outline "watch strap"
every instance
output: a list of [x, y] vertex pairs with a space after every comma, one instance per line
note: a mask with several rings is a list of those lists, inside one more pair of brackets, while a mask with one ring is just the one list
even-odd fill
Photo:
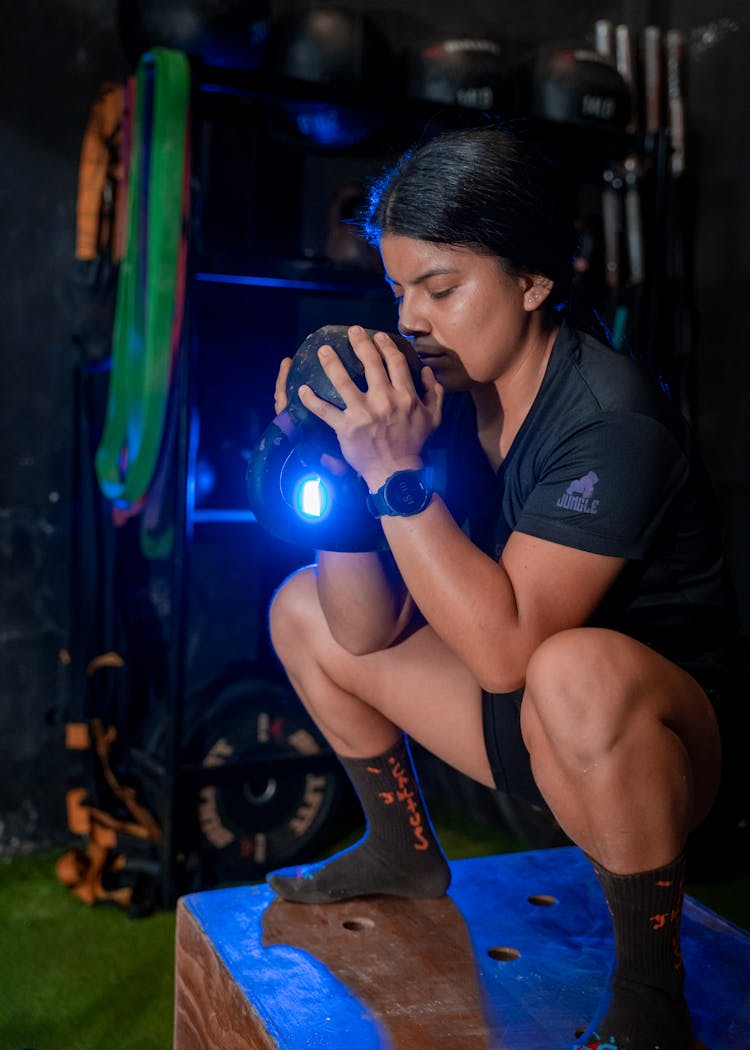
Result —
[[374, 516], [412, 516], [426, 509], [433, 495], [430, 480], [431, 471], [425, 468], [418, 470], [403, 470], [394, 472], [377, 491], [368, 493], [368, 508]]

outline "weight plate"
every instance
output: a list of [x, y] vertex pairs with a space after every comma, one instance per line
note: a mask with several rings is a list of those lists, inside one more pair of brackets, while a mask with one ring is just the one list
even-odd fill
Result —
[[198, 852], [204, 882], [251, 881], [262, 878], [267, 871], [313, 857], [325, 844], [346, 833], [346, 803], [351, 801], [351, 788], [343, 770], [333, 758], [323, 738], [288, 685], [249, 672], [246, 677], [225, 679], [217, 685], [213, 701], [198, 720], [192, 715], [193, 726], [186, 738], [182, 759], [196, 774], [182, 808], [183, 853]]

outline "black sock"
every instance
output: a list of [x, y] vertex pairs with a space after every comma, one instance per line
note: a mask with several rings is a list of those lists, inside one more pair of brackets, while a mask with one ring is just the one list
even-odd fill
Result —
[[591, 1050], [605, 1044], [616, 1050], [687, 1050], [691, 1033], [690, 1015], [683, 994], [684, 970], [680, 948], [680, 923], [684, 890], [685, 856], [684, 851], [674, 862], [653, 871], [626, 875], [611, 873], [591, 860], [605, 895], [612, 918], [615, 941], [615, 962], [607, 991], [603, 997], [594, 1019], [575, 1046]]
[[361, 801], [367, 821], [367, 832], [360, 842], [320, 864], [300, 868], [293, 874], [271, 873], [266, 880], [278, 894], [288, 900], [310, 903], [325, 903], [359, 896], [381, 894], [418, 898], [440, 897], [444, 894], [450, 882], [449, 867], [431, 827], [406, 742], [403, 736], [392, 749], [372, 759], [341, 758], [342, 762]]

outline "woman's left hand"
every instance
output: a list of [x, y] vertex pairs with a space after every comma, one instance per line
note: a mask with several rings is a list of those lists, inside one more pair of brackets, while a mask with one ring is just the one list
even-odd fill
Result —
[[418, 469], [423, 466], [421, 455], [425, 442], [440, 423], [444, 390], [428, 367], [423, 368], [421, 375], [424, 391], [421, 399], [415, 388], [406, 357], [385, 333], [377, 333], [373, 341], [359, 325], [347, 330], [350, 343], [364, 367], [367, 390], [362, 392], [350, 377], [343, 364], [330, 346], [324, 345], [318, 351], [322, 367], [344, 401], [345, 408], [341, 410], [320, 398], [306, 384], [300, 387], [299, 396], [304, 406], [330, 426], [336, 433], [344, 457], [354, 470], [364, 478], [371, 491], [376, 491], [393, 472], [403, 469]]

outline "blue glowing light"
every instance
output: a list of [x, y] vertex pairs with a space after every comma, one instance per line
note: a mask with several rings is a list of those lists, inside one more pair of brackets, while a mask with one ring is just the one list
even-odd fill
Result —
[[309, 519], [319, 519], [324, 516], [328, 507], [328, 493], [326, 487], [321, 478], [315, 475], [302, 478], [297, 487], [295, 499], [295, 508], [302, 517]]

